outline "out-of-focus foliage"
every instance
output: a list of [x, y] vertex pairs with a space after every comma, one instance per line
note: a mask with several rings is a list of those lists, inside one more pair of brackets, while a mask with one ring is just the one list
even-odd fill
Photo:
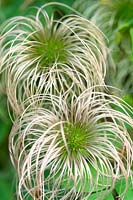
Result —
[[89, 1], [83, 0], [76, 0], [74, 6], [77, 9], [88, 19], [89, 19], [97, 25], [98, 25], [100, 29], [104, 32], [105, 36], [109, 39], [109, 47], [111, 51], [110, 52], [113, 58], [113, 62], [110, 62], [110, 64], [107, 77], [107, 83], [123, 90], [124, 90], [125, 93], [129, 93], [133, 92], [133, 1], [131, 0], [87, 0]]
[[[54, 0], [0, 0], [0, 23], [4, 21], [9, 18], [20, 15], [27, 15], [31, 13], [31, 12], [35, 12], [35, 9], [33, 9], [41, 6], [46, 3], [56, 2]], [[67, 9], [58, 6], [54, 6], [54, 10], [55, 8], [59, 14], [65, 14], [67, 11]], [[70, 1], [64, 0], [56, 0], [57, 3], [58, 2], [63, 3], [67, 5], [72, 6], [74, 0], [68, 0]]]
[[6, 97], [3, 93], [1, 96], [0, 94], [0, 193], [1, 197], [0, 198], [4, 200], [9, 200], [9, 199], [13, 200], [13, 189], [14, 191], [13, 182], [13, 175], [14, 175], [12, 166], [11, 166], [8, 149], [8, 137], [11, 127], [11, 122], [9, 117], [8, 114], [6, 102]]

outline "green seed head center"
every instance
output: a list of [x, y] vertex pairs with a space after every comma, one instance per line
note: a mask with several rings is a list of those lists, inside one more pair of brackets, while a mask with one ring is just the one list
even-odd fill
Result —
[[64, 129], [65, 130], [65, 134], [68, 147], [71, 152], [75, 152], [84, 150], [86, 145], [87, 145], [87, 137], [88, 131], [87, 127], [79, 124], [71, 125], [73, 124], [67, 124]]
[[40, 61], [40, 67], [48, 67], [56, 62], [65, 62], [66, 60], [67, 55], [65, 45], [65, 43], [61, 38], [52, 36], [48, 38], [43, 38], [35, 44], [36, 45], [32, 47], [31, 52], [32, 54], [30, 55], [34, 56], [39, 57]]
[[42, 46], [41, 51], [40, 53], [44, 55], [44, 58], [43, 58], [46, 62], [51, 63], [55, 62], [55, 60], [63, 61], [61, 60], [65, 59], [64, 45], [63, 41], [62, 41], [58, 39], [51, 38], [47, 40]]

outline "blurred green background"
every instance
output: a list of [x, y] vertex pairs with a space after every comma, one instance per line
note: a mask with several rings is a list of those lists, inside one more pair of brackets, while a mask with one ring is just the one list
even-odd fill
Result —
[[[0, 75], [0, 199], [3, 200], [15, 200], [16, 198], [15, 194], [16, 180], [16, 175], [10, 160], [8, 148], [8, 138], [12, 125], [12, 123], [8, 114], [7, 98], [6, 97], [5, 91], [5, 87], [2, 83], [2, 79]], [[52, 2], [53, 1], [45, 0], [0, 0], [0, 23], [2, 24], [5, 20], [18, 15], [26, 15], [30, 12], [30, 8], [33, 6], [38, 6], [38, 7], [48, 2]], [[131, 28], [131, 41], [133, 44], [133, 31], [132, 33], [133, 27], [133, 13], [132, 15], [132, 19], [130, 15], [130, 17], [129, 24], [128, 21], [125, 27], [125, 24], [121, 25], [121, 33], [120, 31], [121, 36], [118, 35], [117, 34], [117, 38], [119, 36], [119, 42], [121, 42], [120, 40], [125, 41], [127, 37], [127, 32], [122, 30], [127, 30], [128, 27]], [[131, 76], [129, 80], [131, 84], [129, 88], [126, 88], [121, 95], [123, 99], [127, 102], [132, 106], [133, 106], [133, 77]], [[132, 185], [127, 192], [127, 193], [124, 200], [132, 200], [133, 198], [133, 192]], [[65, 3], [70, 6], [73, 6], [74, 0], [58, 0], [58, 2]], [[111, 79], [114, 81], [112, 84], [117, 87], [123, 89], [125, 84], [123, 81], [123, 85], [114, 85], [116, 84], [115, 80]], [[107, 78], [107, 83], [110, 83], [109, 78], [114, 76], [113, 74], [113, 70], [110, 70], [110, 74]], [[112, 194], [104, 200], [110, 200], [114, 199], [112, 195]], [[67, 10], [61, 9], [62, 14], [68, 13], [67, 12]], [[133, 130], [129, 130], [130, 134], [133, 139]], [[94, 200], [96, 198], [93, 194], [91, 199], [90, 197], [90, 200]], [[124, 72], [126, 69], [128, 70], [127, 66], [124, 63]], [[118, 182], [117, 189], [118, 192], [120, 186]], [[133, 49], [131, 49], [132, 53], [132, 57], [133, 55]], [[133, 63], [132, 62], [131, 67], [133, 67]], [[118, 41], [115, 42], [118, 43]], [[117, 58], [118, 60], [118, 55]], [[127, 78], [128, 80], [128, 75]]]

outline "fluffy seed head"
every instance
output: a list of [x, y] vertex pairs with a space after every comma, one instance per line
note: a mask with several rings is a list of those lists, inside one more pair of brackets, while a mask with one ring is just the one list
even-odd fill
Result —
[[13, 109], [16, 113], [20, 113], [25, 99], [30, 96], [35, 94], [50, 93], [55, 94], [71, 92], [72, 93], [79, 94], [88, 87], [98, 84], [104, 84], [104, 79], [106, 72], [106, 55], [107, 51], [102, 34], [98, 28], [90, 22], [82, 17], [72, 14], [57, 20], [52, 17], [49, 17], [43, 6], [38, 10], [36, 16], [26, 17], [16, 17], [10, 20], [1, 28], [2, 32], [1, 31], [2, 38], [1, 42], [2, 50], [1, 48], [2, 59], [0, 67], [2, 71], [6, 70], [7, 92], [9, 101]]
[[[28, 199], [29, 195], [32, 199], [38, 198], [39, 200], [48, 199], [59, 199], [64, 200], [69, 199], [73, 200], [78, 199], [82, 199], [87, 200], [91, 194], [100, 191], [103, 193], [97, 195], [97, 199], [104, 199], [106, 195], [114, 186], [117, 180], [123, 177], [126, 181], [126, 187], [122, 195], [123, 195], [128, 186], [128, 177], [130, 176], [133, 157], [133, 143], [126, 128], [126, 125], [133, 126], [133, 120], [127, 112], [133, 113], [132, 108], [118, 98], [101, 92], [96, 92], [91, 88], [86, 90], [78, 97], [66, 102], [67, 97], [63, 98], [52, 95], [34, 96], [34, 105], [28, 107], [20, 118], [16, 120], [10, 135], [10, 149], [12, 161], [18, 172], [19, 179], [18, 194], [18, 199]], [[38, 101], [42, 102], [41, 107], [36, 107]], [[116, 110], [113, 108], [115, 105], [118, 109]]]

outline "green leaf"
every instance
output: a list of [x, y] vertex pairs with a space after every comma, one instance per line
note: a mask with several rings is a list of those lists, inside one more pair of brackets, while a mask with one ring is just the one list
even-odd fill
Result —
[[133, 107], [133, 95], [124, 95], [122, 98], [124, 101]]
[[126, 22], [119, 26], [118, 30], [119, 32], [123, 32], [129, 30], [131, 26], [132, 28], [133, 24], [133, 19], [130, 19], [130, 20]]
[[126, 193], [126, 194], [124, 198], [124, 200], [131, 200], [133, 197], [133, 188], [129, 188], [127, 192]]
[[133, 62], [133, 28], [130, 28], [130, 32], [131, 44], [132, 50], [131, 55], [131, 59]]
[[[96, 194], [92, 194], [88, 199], [89, 200], [96, 200], [98, 196], [99, 198], [100, 200], [100, 195], [102, 200], [104, 196], [104, 192], [100, 193], [102, 192], [100, 192]], [[106, 195], [104, 199], [107, 200], [114, 200], [114, 199], [111, 193], [107, 195], [107, 197]], [[102, 197], [102, 195], [103, 195], [103, 196]]]
[[[124, 199], [125, 200], [131, 200], [133, 196], [133, 185], [131, 179], [129, 179], [128, 185], [128, 189], [125, 194]], [[126, 185], [126, 181], [123, 179], [120, 180], [116, 183], [115, 188], [118, 194], [122, 194], [120, 193], [124, 192]]]
[[115, 40], [116, 44], [118, 44], [118, 46], [121, 42], [123, 37], [121, 33], [119, 31], [116, 35]]

